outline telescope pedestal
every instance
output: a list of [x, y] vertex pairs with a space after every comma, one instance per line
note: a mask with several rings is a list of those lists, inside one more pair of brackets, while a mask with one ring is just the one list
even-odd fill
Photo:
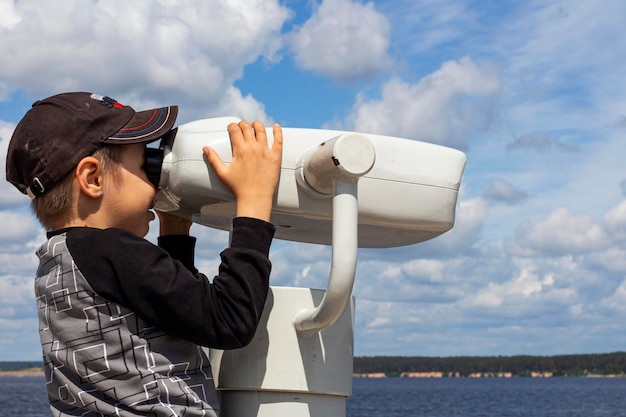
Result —
[[294, 318], [301, 309], [314, 309], [323, 299], [325, 291], [304, 288], [282, 287], [271, 287], [261, 321], [253, 341], [245, 348], [225, 351], [212, 349], [210, 353], [214, 377], [221, 400], [221, 417], [346, 417], [346, 399], [352, 392], [354, 325], [354, 300], [352, 296], [348, 307], [334, 325], [309, 337], [300, 336], [294, 326]]

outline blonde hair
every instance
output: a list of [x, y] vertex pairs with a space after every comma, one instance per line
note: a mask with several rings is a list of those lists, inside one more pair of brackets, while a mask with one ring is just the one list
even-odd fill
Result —
[[[73, 169], [58, 183], [42, 195], [32, 200], [30, 206], [31, 210], [45, 229], [50, 231], [53, 227], [53, 221], [61, 215], [71, 206], [72, 200], [72, 186], [74, 175]], [[121, 145], [104, 145], [91, 155], [99, 160], [103, 171], [105, 173], [117, 170], [121, 162], [122, 150]]]

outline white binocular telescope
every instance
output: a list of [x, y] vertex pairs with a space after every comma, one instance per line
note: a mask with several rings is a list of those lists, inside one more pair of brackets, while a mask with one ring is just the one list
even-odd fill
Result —
[[[444, 233], [453, 226], [458, 192], [466, 160], [465, 155], [460, 151], [433, 144], [387, 136], [332, 130], [292, 128], [283, 128], [283, 160], [271, 220], [277, 227], [276, 237], [280, 239], [330, 245], [333, 216], [333, 197], [342, 192], [342, 184], [358, 184], [358, 247], [392, 247], [422, 242]], [[235, 211], [235, 199], [229, 189], [220, 182], [203, 155], [202, 147], [208, 145], [217, 151], [227, 165], [232, 157], [227, 125], [240, 119], [223, 117], [200, 120], [179, 126], [162, 139], [159, 149], [148, 149], [146, 167], [149, 179], [159, 190], [155, 199], [155, 208], [189, 218], [197, 223], [228, 231]], [[272, 131], [268, 130], [268, 142], [273, 142]]]

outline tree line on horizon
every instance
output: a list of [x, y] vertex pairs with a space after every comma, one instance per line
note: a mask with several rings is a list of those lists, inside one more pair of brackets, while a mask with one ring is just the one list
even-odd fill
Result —
[[[454, 374], [465, 376], [476, 373], [509, 373], [519, 376], [529, 375], [533, 372], [549, 372], [556, 376], [577, 376], [593, 374], [600, 375], [626, 375], [626, 351], [600, 354], [582, 354], [547, 356], [518, 355], [514, 356], [469, 356], [447, 357], [370, 356], [355, 357], [353, 364], [353, 373], [384, 373], [388, 376], [399, 375], [404, 372], [441, 372], [445, 375]], [[42, 361], [0, 361], [0, 371], [11, 371], [42, 367]]]
[[0, 371], [19, 371], [27, 369], [35, 368], [39, 368], [43, 367], [43, 361], [0, 361]]
[[391, 356], [355, 357], [353, 373], [384, 373], [388, 376], [395, 376], [405, 372], [441, 372], [445, 375], [454, 374], [465, 376], [476, 373], [509, 373], [519, 376], [527, 376], [534, 372], [549, 372], [556, 376], [577, 376], [593, 374], [600, 375], [624, 375], [626, 371], [626, 352], [615, 352], [603, 354], [582, 354], [547, 356], [533, 356], [529, 355], [478, 357], [467, 356], [451, 357], [421, 357]]

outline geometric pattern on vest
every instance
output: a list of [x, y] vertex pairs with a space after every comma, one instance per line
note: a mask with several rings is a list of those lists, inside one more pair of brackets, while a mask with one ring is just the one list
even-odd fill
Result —
[[65, 233], [51, 238], [37, 250], [40, 263], [35, 281], [35, 287], [48, 395], [54, 416], [171, 416], [216, 416], [219, 408], [209, 361], [203, 349], [191, 342], [167, 334], [147, 323], [127, 308], [104, 299], [94, 291], [75, 264], [65, 244]]

